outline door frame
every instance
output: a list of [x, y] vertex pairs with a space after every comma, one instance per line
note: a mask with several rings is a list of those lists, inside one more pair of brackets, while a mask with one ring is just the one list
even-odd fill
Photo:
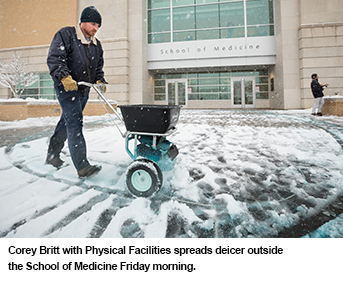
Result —
[[185, 83], [185, 105], [181, 105], [186, 108], [187, 108], [188, 104], [188, 81], [187, 79], [183, 79], [179, 78], [181, 79], [166, 79], [166, 93], [165, 91], [166, 99], [166, 104], [168, 105], [169, 98], [168, 93], [168, 84], [170, 83], [174, 83], [175, 85], [175, 97], [176, 105], [178, 105], [178, 101], [179, 96], [178, 89], [178, 83]]
[[[232, 77], [231, 80], [231, 104], [232, 108], [255, 108], [256, 106], [256, 96], [255, 81], [255, 77], [249, 77], [251, 76], [247, 77]], [[253, 104], [248, 104], [248, 106], [245, 102], [245, 81], [247, 80], [252, 81], [253, 83], [252, 87], [253, 95]], [[242, 96], [242, 104], [236, 105], [238, 104], [234, 104], [234, 83], [235, 81], [239, 81], [241, 82]]]

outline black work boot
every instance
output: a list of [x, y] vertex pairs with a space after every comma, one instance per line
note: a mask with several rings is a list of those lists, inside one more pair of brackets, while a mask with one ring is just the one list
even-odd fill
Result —
[[102, 166], [100, 165], [89, 165], [84, 168], [78, 171], [78, 174], [79, 178], [86, 178], [94, 175], [99, 172], [102, 168]]
[[63, 165], [64, 161], [61, 160], [60, 157], [57, 157], [53, 155], [49, 156], [47, 156], [45, 163], [45, 164], [49, 164], [53, 166], [58, 169]]

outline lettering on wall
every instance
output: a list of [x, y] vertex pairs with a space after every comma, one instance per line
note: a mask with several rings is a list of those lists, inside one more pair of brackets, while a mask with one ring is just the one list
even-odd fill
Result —
[[248, 38], [228, 39], [212, 40], [196, 41], [174, 42], [154, 44], [148, 44], [148, 62], [167, 61], [179, 61], [186, 60], [184, 61], [203, 59], [211, 59], [215, 58], [218, 59], [240, 57], [247, 57], [245, 58], [253, 57], [276, 56], [275, 39], [274, 35], [269, 37], [258, 37]]
[[[223, 52], [228, 51], [226, 52], [241, 50], [241, 51], [249, 49], [250, 50], [256, 50], [260, 49], [260, 45], [231, 45], [227, 46], [214, 46], [212, 51], [214, 52], [218, 52], [223, 51]], [[184, 53], [182, 54], [191, 53], [191, 51], [190, 47], [186, 47], [181, 49], [179, 48], [174, 49], [172, 48], [166, 48], [168, 49], [162, 48], [160, 50], [160, 54], [162, 55], [177, 54]], [[195, 51], [198, 53], [202, 52], [206, 54], [207, 49], [205, 45], [204, 47], [200, 48], [201, 47], [197, 47]]]

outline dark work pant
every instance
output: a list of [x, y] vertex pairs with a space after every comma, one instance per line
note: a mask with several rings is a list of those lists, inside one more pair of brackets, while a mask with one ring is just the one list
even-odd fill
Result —
[[68, 139], [68, 144], [71, 157], [74, 165], [77, 171], [89, 165], [87, 158], [86, 143], [82, 132], [83, 124], [83, 111], [89, 98], [89, 89], [86, 90], [84, 94], [77, 91], [65, 91], [62, 85], [61, 87], [55, 87], [55, 89], [59, 103], [62, 109], [62, 115], [55, 129], [53, 136], [51, 137], [48, 149], [48, 157], [59, 157], [66, 140]]

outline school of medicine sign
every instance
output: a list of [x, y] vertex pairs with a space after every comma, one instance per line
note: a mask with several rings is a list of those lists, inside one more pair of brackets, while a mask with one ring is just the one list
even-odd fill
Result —
[[211, 40], [179, 42], [168, 43], [152, 44], [148, 44], [148, 65], [149, 69], [161, 69], [174, 68], [195, 67], [218, 66], [243, 65], [269, 64], [275, 64], [275, 57], [276, 53], [275, 44], [275, 37], [259, 37], [232, 39]]

